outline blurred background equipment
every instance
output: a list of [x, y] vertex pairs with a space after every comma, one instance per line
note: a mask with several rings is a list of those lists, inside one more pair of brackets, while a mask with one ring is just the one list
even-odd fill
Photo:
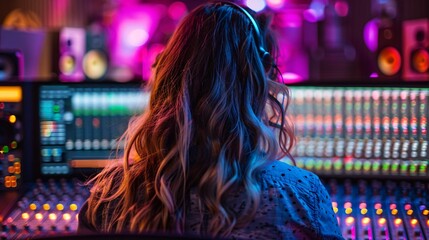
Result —
[[15, 51], [11, 50], [6, 50], [4, 51], [0, 49], [0, 81], [13, 80], [15, 80], [23, 77], [23, 58], [22, 53], [18, 50]]
[[22, 90], [20, 86], [8, 85], [2, 85], [0, 88], [0, 191], [14, 189], [20, 187], [22, 181], [21, 174], [22, 153], [23, 133], [23, 120], [22, 115], [23, 111], [22, 100]]
[[408, 20], [403, 22], [403, 49], [404, 61], [403, 76], [404, 80], [408, 80], [429, 81], [429, 18], [427, 19], [420, 19]]
[[86, 33], [84, 29], [78, 28], [62, 28], [59, 33], [59, 53], [58, 62], [59, 80], [65, 82], [69, 82], [82, 81], [84, 78], [83, 67], [83, 61], [86, 44]]

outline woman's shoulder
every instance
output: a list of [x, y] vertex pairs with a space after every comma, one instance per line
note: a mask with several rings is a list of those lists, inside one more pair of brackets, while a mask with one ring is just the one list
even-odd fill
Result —
[[289, 164], [280, 160], [270, 160], [258, 169], [258, 174], [263, 181], [274, 181], [278, 182], [279, 181], [285, 183], [292, 183], [309, 184], [313, 184], [319, 180], [319, 177], [315, 174], [311, 172]]

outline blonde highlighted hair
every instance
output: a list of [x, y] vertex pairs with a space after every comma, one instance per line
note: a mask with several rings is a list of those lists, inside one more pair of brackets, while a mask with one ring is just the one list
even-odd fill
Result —
[[[88, 203], [87, 217], [90, 223], [99, 227], [99, 231], [114, 231], [185, 233], [186, 213], [189, 208], [189, 193], [192, 188], [200, 195], [200, 205], [210, 216], [206, 231], [201, 235], [227, 237], [234, 228], [246, 225], [255, 213], [259, 203], [260, 188], [255, 175], [256, 171], [262, 164], [288, 155], [294, 143], [293, 129], [285, 117], [289, 94], [287, 87], [268, 77], [259, 55], [258, 49], [261, 42], [247, 17], [235, 8], [224, 4], [208, 3], [195, 9], [183, 19], [154, 66], [154, 75], [150, 82], [151, 96], [147, 110], [132, 122], [124, 135], [125, 145], [122, 162], [107, 168], [89, 182], [94, 184]], [[238, 187], [244, 188], [247, 198], [247, 203], [241, 215], [234, 212], [227, 205], [227, 196]], [[267, 50], [275, 57], [276, 49], [267, 26], [270, 21], [266, 18], [260, 18], [261, 28]]]

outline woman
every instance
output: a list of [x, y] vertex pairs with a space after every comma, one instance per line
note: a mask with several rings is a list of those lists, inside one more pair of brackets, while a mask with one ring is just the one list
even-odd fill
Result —
[[154, 76], [150, 83], [151, 97], [149, 105], [144, 114], [131, 123], [124, 137], [126, 141], [123, 162], [105, 169], [92, 180], [93, 186], [90, 197], [79, 215], [80, 222], [79, 231], [165, 233], [227, 238], [288, 239], [342, 239], [329, 197], [318, 177], [311, 173], [277, 160], [289, 155], [294, 139], [292, 127], [288, 123], [285, 112], [289, 93], [287, 87], [278, 83], [278, 72], [271, 54], [277, 51], [271, 33], [268, 28], [269, 20], [260, 16], [260, 28], [248, 10], [232, 3], [216, 2], [202, 5], [193, 10], [180, 24], [154, 66]]

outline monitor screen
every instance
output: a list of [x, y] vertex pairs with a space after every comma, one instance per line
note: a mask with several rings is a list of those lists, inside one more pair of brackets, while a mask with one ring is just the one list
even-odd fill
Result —
[[96, 169], [104, 167], [110, 160], [114, 158], [117, 147], [121, 148], [121, 143], [117, 141], [125, 131], [130, 118], [143, 112], [149, 99], [149, 93], [142, 89], [141, 85], [132, 83], [126, 84], [113, 83], [93, 84], [84, 84], [64, 84], [58, 85], [46, 84], [39, 87], [39, 107], [41, 156], [40, 171], [42, 175], [64, 175], [73, 174], [75, 169]]

